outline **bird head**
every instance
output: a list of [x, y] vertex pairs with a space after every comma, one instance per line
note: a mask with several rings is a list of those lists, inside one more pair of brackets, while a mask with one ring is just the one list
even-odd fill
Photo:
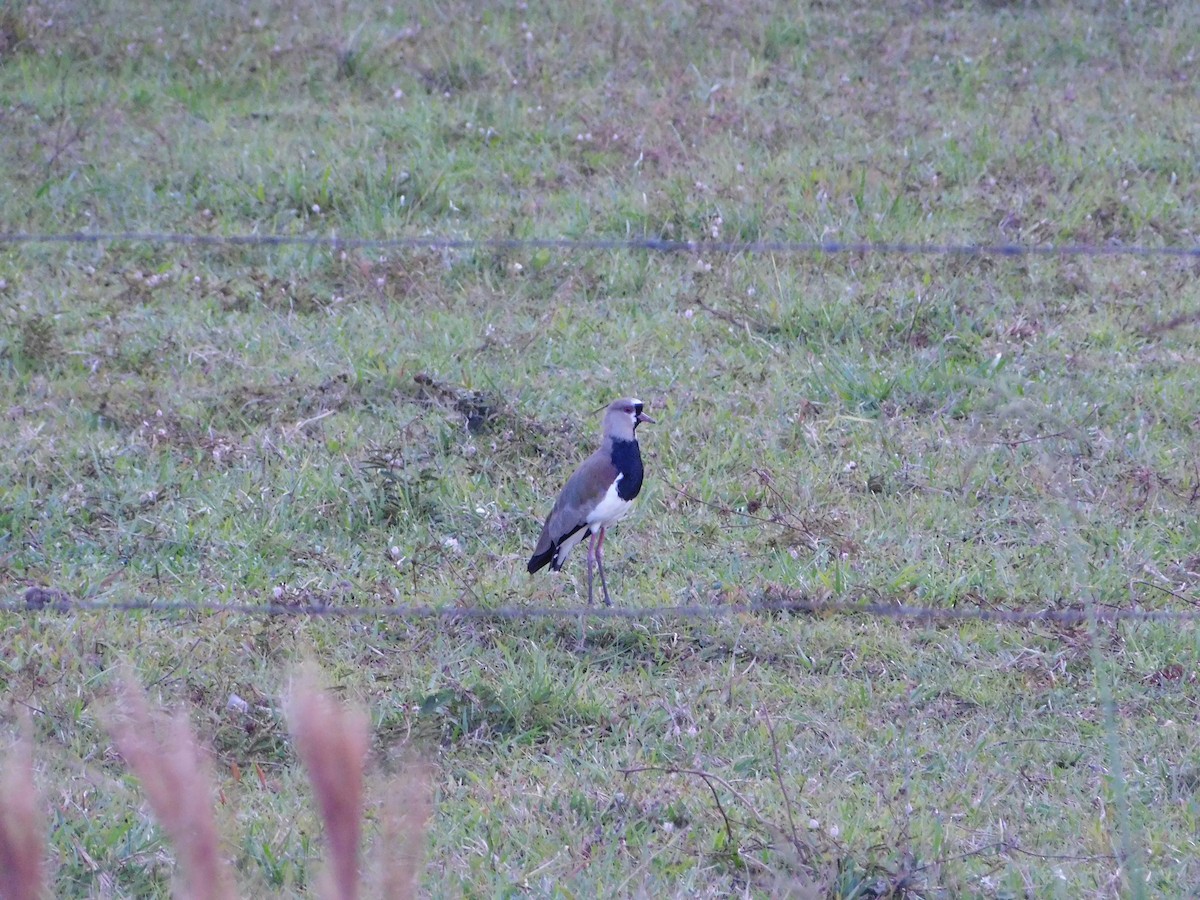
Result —
[[655, 420], [645, 413], [643, 401], [633, 398], [621, 398], [609, 404], [606, 411], [604, 423], [604, 435], [619, 439], [629, 440], [633, 439], [637, 426], [643, 422], [655, 423]]

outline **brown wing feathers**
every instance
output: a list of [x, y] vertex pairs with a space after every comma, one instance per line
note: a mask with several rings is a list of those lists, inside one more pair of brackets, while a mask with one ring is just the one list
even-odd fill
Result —
[[618, 472], [611, 460], [609, 441], [605, 441], [603, 446], [585, 461], [571, 476], [546, 520], [536, 547], [527, 567], [531, 574], [549, 563], [556, 571], [564, 560], [555, 558], [561, 545], [581, 529], [587, 527], [586, 518], [604, 496], [611, 484], [616, 480]]

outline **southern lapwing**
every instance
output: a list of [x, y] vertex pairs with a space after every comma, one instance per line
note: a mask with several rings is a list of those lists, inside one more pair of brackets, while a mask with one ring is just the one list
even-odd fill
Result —
[[625, 516], [639, 492], [643, 481], [643, 465], [636, 435], [637, 425], [655, 421], [643, 412], [644, 404], [637, 399], [624, 398], [613, 401], [607, 408], [603, 423], [601, 445], [570, 477], [546, 520], [535, 550], [528, 563], [528, 572], [533, 573], [550, 563], [551, 570], [560, 570], [574, 546], [590, 536], [587, 557], [589, 606], [593, 601], [593, 565], [599, 570], [605, 605], [612, 605], [605, 579], [602, 550], [606, 530]]

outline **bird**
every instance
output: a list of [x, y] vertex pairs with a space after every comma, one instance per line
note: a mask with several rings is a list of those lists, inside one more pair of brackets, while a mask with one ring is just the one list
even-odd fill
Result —
[[530, 575], [549, 564], [553, 572], [561, 569], [572, 549], [585, 538], [590, 538], [587, 552], [588, 604], [593, 604], [594, 567], [598, 567], [605, 605], [612, 606], [606, 582], [602, 552], [606, 531], [627, 515], [642, 486], [644, 469], [635, 429], [642, 423], [656, 421], [645, 413], [643, 401], [633, 398], [621, 398], [610, 403], [605, 410], [600, 447], [579, 466], [567, 481], [545, 522], [535, 549], [527, 567]]

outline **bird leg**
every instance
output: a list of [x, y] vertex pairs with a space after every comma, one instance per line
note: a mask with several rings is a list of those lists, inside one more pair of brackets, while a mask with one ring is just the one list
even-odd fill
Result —
[[602, 551], [605, 533], [605, 529], [602, 526], [599, 531], [599, 540], [596, 547], [596, 556], [600, 577], [605, 605], [612, 607], [612, 602], [607, 589], [606, 581], [603, 563], [603, 553]]
[[[593, 603], [593, 586], [594, 572], [593, 572], [597, 551], [597, 534], [593, 533], [588, 545], [587, 556], [588, 596], [588, 604], [590, 607]], [[602, 574], [602, 585], [604, 583]]]

